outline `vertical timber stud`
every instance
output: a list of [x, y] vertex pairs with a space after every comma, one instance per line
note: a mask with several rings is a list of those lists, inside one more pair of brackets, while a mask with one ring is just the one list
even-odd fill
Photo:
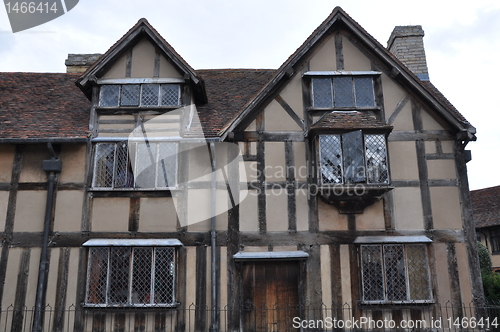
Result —
[[57, 153], [51, 143], [48, 143], [47, 146], [52, 156], [52, 159], [43, 161], [43, 171], [48, 172], [48, 185], [43, 234], [37, 288], [35, 304], [35, 309], [33, 321], [33, 332], [41, 332], [43, 328], [44, 308], [45, 304], [49, 269], [50, 262], [48, 248], [52, 221], [54, 217], [55, 197], [57, 182], [57, 175], [62, 171], [62, 162], [59, 158], [59, 150]]
[[306, 276], [307, 283], [306, 288], [307, 286], [307, 301], [306, 305], [311, 305], [312, 310], [307, 310], [308, 315], [307, 319], [317, 321], [322, 320], [322, 310], [320, 310], [322, 303], [322, 290], [321, 273], [317, 273], [321, 270], [321, 260], [320, 245], [309, 245], [304, 247], [304, 251], [308, 252], [309, 256], [307, 260], [307, 278]]
[[65, 314], [66, 298], [68, 282], [68, 278], [70, 257], [70, 248], [60, 248], [60, 252], [56, 293], [55, 310], [53, 329], [54, 332], [64, 332], [64, 322]]
[[[426, 230], [430, 230], [434, 229], [431, 203], [430, 190], [428, 182], [428, 172], [427, 163], [425, 155], [425, 143], [423, 139], [419, 139], [415, 141], [416, 146], [418, 170], [419, 176], [422, 203], [424, 222], [424, 227]], [[423, 133], [423, 126], [421, 114], [421, 107], [412, 99], [412, 114], [415, 133]]]
[[344, 60], [343, 49], [342, 36], [338, 32], [335, 36], [335, 40], [336, 60], [336, 66], [338, 71], [343, 70], [344, 70]]
[[[332, 315], [339, 319], [343, 319], [342, 300], [342, 279], [341, 270], [342, 270], [340, 258], [340, 244], [329, 244], [330, 254], [330, 265], [331, 269], [330, 273], [331, 279], [331, 289], [332, 301], [331, 305], [332, 309]], [[331, 304], [327, 303], [324, 305], [328, 306]]]
[[24, 323], [25, 306], [27, 291], [28, 281], [31, 252], [31, 248], [25, 248], [22, 253], [19, 268], [15, 299], [14, 304], [14, 310], [12, 320], [12, 332], [19, 332], [23, 331]]
[[[186, 304], [186, 291], [187, 269], [186, 265], [187, 257], [187, 251], [185, 247], [180, 247], [178, 251], [178, 261], [177, 280], [181, 281], [183, 282], [178, 282], [177, 302], [182, 304]], [[180, 332], [184, 332], [186, 328], [186, 310], [178, 310], [177, 313], [177, 318], [175, 331]]]
[[294, 155], [293, 142], [288, 140], [284, 141], [285, 149], [286, 171], [286, 183], [288, 215], [288, 228], [289, 232], [297, 232], [296, 207], [296, 197], [295, 174], [296, 171], [294, 161]]
[[[484, 307], [485, 301], [481, 275], [480, 273], [479, 260], [477, 249], [475, 227], [469, 188], [466, 164], [464, 152], [465, 145], [459, 141], [455, 141], [454, 145], [455, 161], [457, 173], [459, 180], [459, 195], [461, 204], [465, 243], [467, 249], [469, 272], [471, 277], [473, 302], [477, 308]], [[485, 317], [487, 313], [484, 310], [476, 313], [479, 317]]]
[[12, 241], [14, 221], [15, 217], [17, 197], [18, 189], [23, 157], [24, 145], [16, 145], [14, 158], [11, 177], [11, 186], [7, 206], [7, 210], [5, 223], [4, 238], [2, 242], [2, 246], [0, 260], [0, 311], [4, 309], [1, 306], [3, 302], [3, 297], [5, 284], [7, 265], [9, 253], [9, 248]]
[[257, 142], [257, 171], [258, 183], [259, 187], [258, 200], [258, 209], [259, 231], [261, 233], [267, 233], [266, 208], [266, 187], [265, 183], [266, 179], [265, 168], [265, 143], [262, 134], [264, 130], [264, 115], [262, 111], [256, 118], [257, 131], [259, 138]]
[[[241, 284], [236, 264], [233, 257], [239, 250], [239, 245], [240, 241], [239, 234], [240, 225], [239, 216], [239, 204], [235, 204], [228, 212], [227, 251], [227, 309], [227, 316], [228, 332], [240, 331], [240, 309], [239, 302], [241, 295]], [[239, 167], [238, 163], [229, 163], [228, 178], [233, 179], [239, 177]], [[237, 191], [233, 193], [234, 202], [239, 202], [239, 192]], [[243, 186], [248, 186], [248, 183], [244, 183]], [[227, 160], [231, 160], [230, 155]]]
[[195, 321], [195, 332], [202, 332], [206, 331], [207, 313], [206, 301], [207, 265], [207, 256], [206, 252], [207, 247], [204, 245], [200, 245], [196, 247], [196, 280]]
[[462, 302], [460, 282], [458, 270], [458, 265], [456, 253], [456, 248], [455, 243], [449, 242], [447, 245], [447, 252], [448, 268], [450, 284], [450, 288], [452, 307], [454, 308], [453, 317], [463, 317], [462, 306]]

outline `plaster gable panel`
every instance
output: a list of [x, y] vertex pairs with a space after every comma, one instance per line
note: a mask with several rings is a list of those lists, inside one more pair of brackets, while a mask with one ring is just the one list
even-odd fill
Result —
[[165, 197], [161, 198], [141, 198], [140, 203], [139, 232], [173, 232], [177, 231], [177, 213], [175, 207], [174, 202], [172, 197]]
[[57, 195], [56, 208], [55, 210], [54, 231], [61, 232], [77, 232], [81, 231], [81, 225], [83, 201], [84, 197], [83, 191], [60, 191]]
[[278, 188], [271, 190], [266, 190], [266, 223], [268, 232], [283, 232], [288, 231], [288, 225], [287, 194], [286, 189], [282, 188]]
[[299, 72], [290, 80], [280, 93], [280, 96], [285, 100], [288, 105], [292, 108], [299, 118], [303, 120], [303, 111], [302, 88], [302, 78]]
[[284, 143], [280, 142], [265, 142], [265, 153], [266, 157], [265, 164], [266, 164], [265, 171], [266, 181], [286, 181], [286, 173], [287, 171], [285, 157], [285, 148]]
[[422, 109], [421, 113], [423, 128], [425, 130], [445, 130], [445, 128], [440, 124], [424, 109]]
[[459, 194], [458, 187], [430, 187], [432, 214], [435, 229], [462, 229], [463, 227]]
[[306, 143], [304, 142], [294, 142], [293, 147], [294, 155], [295, 177], [296, 181], [306, 181], [307, 179], [308, 170], [306, 164]]
[[51, 157], [46, 146], [44, 145], [28, 145], [25, 149], [23, 155], [22, 167], [20, 177], [20, 182], [47, 182], [47, 175], [42, 168], [43, 164], [43, 160], [51, 159]]
[[434, 250], [434, 254], [436, 271], [436, 279], [438, 294], [437, 303], [446, 303], [451, 300], [450, 283], [448, 268], [449, 263], [448, 260], [447, 248], [445, 243], [433, 243]]
[[421, 198], [420, 188], [394, 188], [394, 206], [395, 228], [398, 229], [424, 229], [423, 218], [423, 214]]
[[183, 78], [183, 74], [177, 71], [177, 69], [169, 62], [167, 58], [166, 59], [163, 55], [161, 56], [160, 56], [159, 77], [162, 78]]
[[322, 231], [329, 231], [348, 230], [348, 225], [347, 214], [340, 214], [337, 208], [324, 202], [318, 198], [318, 208], [319, 230]]
[[[36, 293], [37, 287], [37, 282], [39, 269], [41, 250], [41, 248], [32, 248], [30, 255], [29, 268], [27, 282], [25, 303], [24, 305], [28, 308], [33, 308], [35, 304]], [[50, 256], [50, 250], [49, 253]]]
[[268, 131], [303, 131], [299, 126], [275, 99], [264, 109], [264, 114], [265, 130]]
[[332, 280], [331, 282], [332, 275], [331, 264], [330, 247], [327, 245], [320, 245], [320, 255], [321, 279], [322, 299], [323, 303], [332, 303]]
[[468, 261], [467, 248], [465, 243], [457, 243], [456, 245], [457, 265], [459, 274], [460, 282], [461, 298], [463, 303], [472, 303], [473, 301], [471, 286], [470, 288], [471, 283], [468, 265]]
[[456, 173], [455, 162], [453, 159], [446, 159], [444, 160], [427, 160], [428, 174], [428, 179], [457, 179]]
[[384, 230], [385, 228], [384, 210], [383, 205], [383, 201], [381, 200], [367, 207], [362, 214], [356, 215], [356, 230]]
[[310, 65], [309, 69], [312, 71], [329, 71], [336, 70], [336, 60], [335, 39], [332, 34], [317, 50], [311, 59], [309, 63]]
[[5, 224], [8, 206], [9, 196], [9, 192], [5, 191], [1, 191], [3, 192], [0, 192], [0, 233], [1, 231], [2, 233], [5, 228]]
[[428, 154], [433, 154], [437, 153], [436, 146], [436, 142], [435, 140], [433, 141], [426, 141], [424, 142], [425, 146], [425, 153]]
[[42, 232], [45, 213], [46, 198], [47, 194], [46, 191], [19, 191], [17, 196], [16, 211], [14, 223], [14, 232]]
[[211, 209], [211, 203], [210, 199], [206, 199], [211, 197], [211, 190], [207, 189], [189, 189], [187, 195], [187, 217], [188, 231], [200, 231], [198, 232], [210, 231], [211, 225], [210, 219], [203, 219]]
[[419, 180], [417, 157], [416, 148], [414, 141], [410, 141], [408, 142], [388, 142], [389, 155], [390, 159], [390, 167], [391, 176], [392, 180]]
[[370, 59], [365, 56], [361, 51], [344, 36], [343, 35], [342, 41], [343, 47], [344, 65], [344, 69], [348, 71], [371, 71], [371, 63]]
[[63, 146], [60, 159], [61, 158], [63, 167], [59, 178], [60, 182], [84, 182], [85, 178], [86, 160], [86, 144], [72, 144]]
[[154, 45], [147, 39], [143, 38], [139, 43], [135, 45], [132, 52], [131, 73], [131, 78], [149, 78], [154, 76], [154, 67], [156, 55], [156, 50]]
[[307, 197], [308, 197], [307, 189], [303, 188], [305, 189], [300, 190], [296, 190], [296, 223], [297, 231], [309, 231], [309, 206]]
[[127, 54], [125, 54], [118, 58], [115, 62], [105, 73], [102, 77], [102, 79], [114, 79], [125, 78], [126, 76], [126, 70]]
[[[21, 260], [21, 256], [24, 248], [10, 248], [6, 267], [5, 274], [6, 281], [10, 281], [9, 287], [4, 287], [2, 299], [2, 308], [7, 308], [15, 303], [16, 297], [17, 285], [18, 281], [19, 267]], [[10, 326], [10, 322], [12, 321], [12, 318], [5, 314], [0, 317], [2, 326]]]
[[11, 178], [13, 162], [14, 162], [15, 149], [13, 145], [0, 145], [0, 182], [10, 182]]
[[454, 153], [454, 141], [441, 141], [442, 152], [445, 153]]
[[256, 120], [253, 120], [245, 129], [245, 131], [256, 131]]
[[392, 124], [393, 128], [394, 127], [393, 131], [412, 131], [414, 130], [413, 119], [412, 115], [411, 102], [409, 101], [397, 116]]
[[239, 228], [241, 232], [258, 232], [258, 207], [257, 198], [258, 192], [254, 190], [250, 190], [248, 194], [243, 201], [239, 204], [240, 214]]
[[92, 224], [91, 229], [95, 232], [127, 232], [129, 229], [129, 222], [130, 200], [129, 198], [94, 198], [92, 204]]
[[49, 274], [47, 282], [46, 304], [55, 307], [56, 303], [56, 295], [58, 282], [59, 264], [61, 249], [59, 248], [49, 248], [50, 253], [49, 255], [50, 259], [49, 268]]
[[[68, 270], [68, 276], [74, 276], [78, 275], [79, 265], [80, 248], [70, 248], [70, 256]], [[76, 292], [78, 285], [78, 278], [68, 278], [67, 285], [66, 303], [69, 304], [77, 303]], [[72, 320], [70, 317], [67, 326], [72, 326]], [[87, 252], [84, 248], [84, 250], [85, 256]]]
[[406, 96], [406, 92], [395, 82], [391, 78], [384, 74], [381, 75], [383, 97], [384, 95], [384, 105], [386, 120], [388, 120], [395, 110], [397, 106]]

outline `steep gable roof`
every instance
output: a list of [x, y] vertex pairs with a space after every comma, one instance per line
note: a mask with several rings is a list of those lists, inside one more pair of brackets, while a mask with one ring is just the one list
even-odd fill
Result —
[[185, 79], [189, 79], [193, 84], [195, 92], [195, 96], [200, 103], [204, 103], [207, 101], [204, 83], [200, 76], [195, 71], [175, 50], [148, 22], [145, 18], [141, 18], [136, 24], [90, 67], [87, 70], [76, 82], [77, 86], [80, 87], [90, 100], [91, 96], [91, 88], [92, 84], [98, 78], [122, 55], [144, 37], [149, 38], [154, 45], [163, 52], [163, 55], [170, 59], [176, 68], [184, 74]]
[[493, 187], [487, 188], [471, 191], [471, 198], [473, 209], [475, 224], [475, 228], [482, 228], [496, 226], [500, 226], [500, 186]]
[[468, 139], [474, 139], [475, 129], [465, 119], [442, 95], [432, 84], [423, 82], [401, 62], [355, 21], [340, 7], [336, 7], [328, 17], [306, 40], [282, 65], [271, 79], [259, 92], [256, 97], [249, 101], [221, 131], [219, 135], [224, 137], [229, 132], [237, 128], [240, 123], [265, 103], [267, 97], [280, 88], [296, 71], [307, 55], [320, 43], [321, 39], [339, 25], [348, 30], [359, 39], [360, 43], [364, 44], [373, 54], [388, 70], [395, 79], [408, 86], [430, 105], [459, 131], [467, 133]]

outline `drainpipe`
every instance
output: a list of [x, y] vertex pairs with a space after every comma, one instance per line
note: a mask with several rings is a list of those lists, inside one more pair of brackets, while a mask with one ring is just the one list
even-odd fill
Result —
[[216, 242], [217, 238], [216, 227], [216, 187], [217, 183], [216, 174], [216, 160], [215, 147], [213, 142], [209, 142], [209, 147], [212, 173], [211, 184], [211, 301], [212, 303], [210, 332], [218, 332], [218, 300], [217, 277], [218, 266], [217, 265], [217, 253]]
[[51, 142], [46, 144], [52, 156], [52, 159], [43, 161], [43, 171], [48, 172], [48, 183], [47, 196], [42, 243], [42, 248], [40, 260], [36, 297], [34, 317], [33, 320], [33, 332], [41, 332], [43, 329], [43, 314], [46, 297], [46, 293], [49, 265], [48, 252], [48, 248], [50, 228], [51, 221], [53, 217], [53, 197], [56, 184], [56, 174], [62, 171], [62, 163], [54, 149]]

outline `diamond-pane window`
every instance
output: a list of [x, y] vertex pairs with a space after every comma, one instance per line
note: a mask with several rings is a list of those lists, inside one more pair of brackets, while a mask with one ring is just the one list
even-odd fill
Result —
[[174, 247], [90, 247], [89, 252], [86, 300], [86, 305], [111, 306], [171, 306], [175, 305], [176, 260]]
[[365, 146], [366, 168], [366, 172], [368, 179], [368, 183], [387, 184], [389, 181], [389, 177], [387, 161], [386, 145], [385, 136], [380, 134], [366, 134], [365, 137]]
[[312, 107], [317, 108], [345, 108], [368, 107], [376, 107], [374, 90], [373, 77], [369, 76], [347, 75], [335, 75], [330, 77], [312, 77], [311, 82], [312, 90], [311, 94], [312, 98]]
[[176, 84], [161, 84], [161, 105], [164, 106], [176, 106], [180, 105], [180, 85]]
[[121, 93], [120, 104], [123, 106], [138, 106], [139, 104], [139, 98], [140, 86], [138, 85], [123, 85], [121, 89]]
[[355, 106], [353, 90], [352, 77], [348, 76], [339, 76], [333, 78], [334, 96], [334, 101], [335, 107], [351, 107]]
[[375, 107], [375, 103], [373, 81], [372, 77], [354, 77], [354, 84], [355, 92], [356, 106], [361, 107]]
[[345, 183], [389, 184], [389, 176], [386, 147], [386, 142], [385, 135], [381, 134], [363, 134], [361, 130], [335, 135], [319, 135], [319, 152], [321, 183], [325, 185]]
[[143, 142], [138, 143], [132, 142], [118, 142], [116, 143], [97, 143], [95, 147], [95, 154], [93, 184], [94, 189], [102, 188], [105, 189], [128, 189], [132, 188], [153, 189], [163, 189], [174, 188], [177, 184], [177, 174], [178, 170], [177, 161], [177, 156], [178, 142], [151, 142], [147, 143]]
[[327, 184], [331, 184], [342, 183], [342, 155], [340, 135], [321, 135], [320, 138], [320, 157], [321, 177], [322, 183]]
[[333, 92], [332, 87], [331, 78], [312, 78], [312, 89], [313, 103], [313, 107], [324, 108], [331, 108], [333, 105]]
[[159, 104], [159, 84], [144, 84], [142, 85], [141, 98], [141, 106], [158, 106]]
[[427, 301], [432, 300], [432, 296], [427, 251], [425, 244], [386, 244], [384, 245], [362, 245], [360, 249], [361, 253], [362, 271], [361, 270], [362, 281], [363, 301], [368, 302], [392, 302]]
[[120, 91], [120, 86], [118, 85], [103, 85], [100, 89], [100, 98], [99, 105], [105, 107], [109, 107], [118, 106], [119, 97]]

